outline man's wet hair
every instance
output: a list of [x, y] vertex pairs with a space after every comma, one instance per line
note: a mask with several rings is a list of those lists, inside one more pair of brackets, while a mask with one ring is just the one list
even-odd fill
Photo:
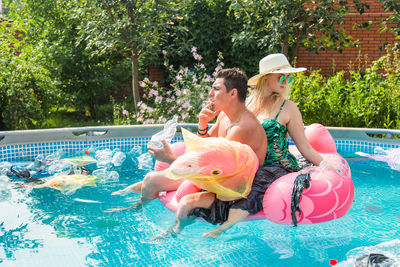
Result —
[[228, 69], [223, 69], [218, 72], [216, 78], [224, 78], [224, 84], [228, 92], [235, 88], [237, 89], [238, 93], [238, 98], [240, 102], [244, 102], [246, 98], [248, 86], [247, 85], [248, 78], [244, 72], [237, 68], [230, 68]]

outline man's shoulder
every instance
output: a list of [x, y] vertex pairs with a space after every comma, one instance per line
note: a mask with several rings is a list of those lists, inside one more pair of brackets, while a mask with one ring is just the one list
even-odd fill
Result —
[[255, 115], [249, 111], [248, 110], [240, 123], [248, 128], [258, 128], [262, 127], [260, 123]]
[[237, 126], [235, 130], [236, 130], [236, 134], [240, 135], [244, 139], [252, 138], [259, 139], [257, 138], [262, 138], [265, 133], [263, 128], [262, 126], [255, 116], [250, 112], [247, 113], [250, 113], [245, 116], [243, 116], [241, 121]]

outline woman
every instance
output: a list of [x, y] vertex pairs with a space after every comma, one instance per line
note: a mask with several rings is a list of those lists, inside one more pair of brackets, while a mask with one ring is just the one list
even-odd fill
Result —
[[318, 166], [321, 162], [323, 158], [313, 149], [306, 138], [301, 114], [295, 103], [287, 99], [290, 91], [290, 84], [293, 79], [289, 74], [306, 70], [306, 68], [295, 68], [291, 67], [285, 55], [281, 54], [272, 54], [263, 58], [260, 62], [259, 74], [249, 79], [248, 86], [255, 86], [251, 94], [247, 104], [249, 110], [253, 112], [262, 124], [266, 132], [268, 139], [268, 146], [266, 159], [263, 165], [278, 164], [286, 167], [295, 168], [299, 167], [296, 160], [293, 155], [289, 153], [288, 146], [287, 133], [288, 133], [305, 159]]

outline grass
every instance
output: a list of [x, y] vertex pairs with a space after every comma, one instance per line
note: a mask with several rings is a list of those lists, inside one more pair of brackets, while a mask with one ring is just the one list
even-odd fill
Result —
[[62, 128], [75, 127], [94, 126], [113, 125], [112, 106], [103, 105], [96, 108], [97, 117], [92, 117], [88, 111], [81, 111], [68, 107], [64, 107], [52, 110], [49, 115], [49, 116], [43, 124], [41, 128]]

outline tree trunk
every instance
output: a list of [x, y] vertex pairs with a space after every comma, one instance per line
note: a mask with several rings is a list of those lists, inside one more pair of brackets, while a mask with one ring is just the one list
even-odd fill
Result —
[[134, 105], [136, 113], [137, 111], [137, 103], [138, 103], [140, 99], [139, 90], [138, 71], [138, 55], [136, 49], [136, 47], [135, 46], [132, 50], [131, 62], [132, 64], [132, 90]]
[[91, 118], [96, 119], [97, 119], [97, 116], [95, 107], [94, 98], [91, 98], [89, 102], [89, 110]]
[[[3, 120], [2, 116], [0, 115], [0, 130], [2, 131], [6, 131], [7, 129], [6, 125]], [[2, 110], [0, 114], [4, 114], [3, 113]], [[0, 138], [1, 140], [1, 136]]]
[[284, 42], [282, 44], [282, 53], [286, 55], [288, 58], [289, 56], [288, 54], [289, 50], [289, 46], [288, 42], [289, 40], [289, 36], [290, 35], [286, 34]]

